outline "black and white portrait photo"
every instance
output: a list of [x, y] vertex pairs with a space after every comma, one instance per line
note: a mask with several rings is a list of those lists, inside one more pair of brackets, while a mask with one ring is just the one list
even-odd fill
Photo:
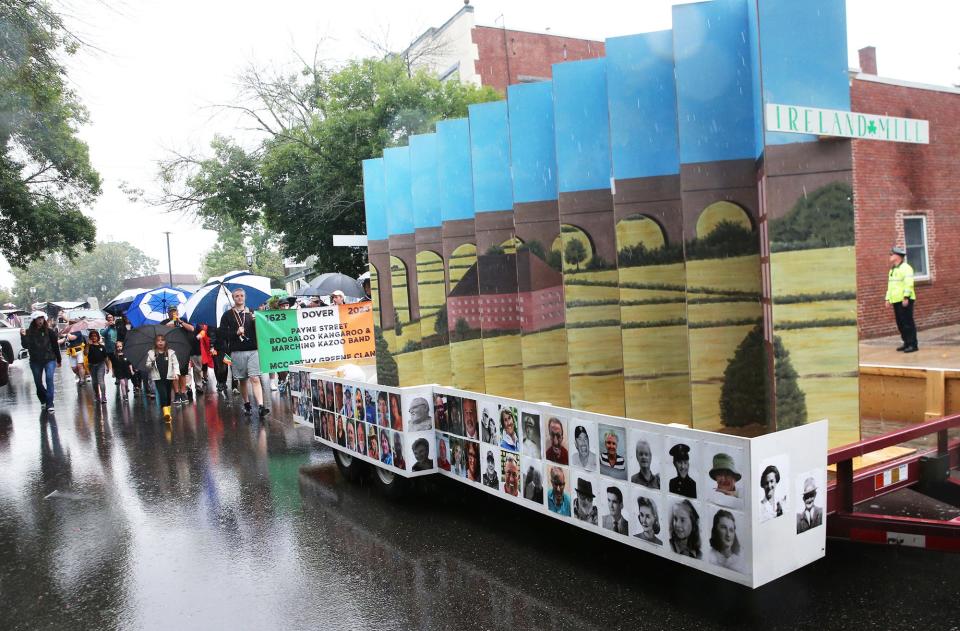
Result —
[[670, 493], [693, 499], [697, 498], [698, 492], [696, 480], [699, 468], [694, 457], [698, 455], [697, 450], [698, 442], [672, 439], [667, 441], [667, 456], [672, 464], [674, 475], [668, 480], [668, 489]]
[[432, 429], [432, 424], [431, 403], [428, 396], [404, 396], [404, 403], [406, 407], [407, 417], [407, 424], [406, 431], [411, 432], [424, 431]]
[[687, 499], [672, 502], [669, 526], [669, 541], [671, 549], [676, 554], [702, 560], [703, 553], [700, 526], [700, 512], [696, 504]]
[[544, 504], [544, 491], [542, 471], [542, 461], [525, 458], [521, 458], [522, 482], [522, 497], [527, 500], [540, 505]]
[[797, 486], [798, 496], [802, 501], [796, 514], [796, 533], [800, 534], [824, 525], [824, 508], [826, 500], [826, 472], [822, 470], [815, 470], [801, 474], [797, 478]]
[[499, 459], [500, 455], [499, 451], [496, 447], [485, 445], [482, 447], [481, 468], [481, 479], [483, 485], [492, 489], [500, 490], [500, 477], [499, 473], [500, 465]]
[[541, 448], [540, 415], [533, 411], [526, 410], [521, 413], [523, 437], [522, 442], [522, 452], [524, 456], [538, 459], [542, 457]]
[[713, 504], [730, 508], [742, 508], [744, 494], [741, 468], [744, 463], [743, 451], [739, 448], [726, 445], [718, 445], [710, 443], [703, 443], [703, 449], [705, 457], [705, 466], [710, 480], [707, 498]]
[[570, 471], [574, 479], [573, 486], [573, 496], [572, 516], [579, 521], [595, 526], [599, 526], [599, 510], [596, 504], [596, 497], [597, 481], [593, 475], [580, 471]]
[[789, 457], [786, 453], [785, 454], [760, 462], [759, 488], [760, 486], [759, 503], [760, 523], [790, 515], [791, 511], [788, 499], [790, 473], [789, 468]]
[[599, 455], [600, 466], [599, 471], [603, 475], [620, 480], [627, 480], [626, 453], [626, 432], [623, 427], [614, 425], [598, 424], [598, 432], [601, 443]]
[[412, 471], [427, 471], [434, 468], [434, 462], [431, 458], [430, 447], [430, 441], [424, 437], [420, 437], [413, 440], [411, 446], [411, 450], [413, 458]]
[[628, 433], [630, 450], [629, 459], [630, 482], [652, 489], [659, 489], [661, 484], [660, 471], [662, 448], [661, 435], [651, 432], [647, 432], [631, 428]]
[[598, 442], [595, 424], [591, 421], [579, 419], [574, 419], [569, 422], [572, 448], [569, 453], [569, 464], [573, 467], [588, 471], [595, 471], [597, 467], [597, 446]]
[[631, 504], [635, 517], [633, 521], [633, 536], [647, 543], [659, 546], [664, 545], [661, 536], [661, 515], [662, 511], [659, 496], [643, 488], [635, 488]]
[[499, 420], [497, 404], [489, 400], [480, 399], [477, 404], [479, 416], [480, 430], [480, 438], [483, 443], [499, 446], [500, 440]]
[[710, 523], [709, 550], [707, 556], [708, 560], [711, 564], [741, 573], [747, 573], [746, 555], [749, 548], [749, 539], [746, 535], [747, 521], [743, 513], [722, 508], [714, 508]]
[[630, 533], [630, 526], [628, 518], [626, 501], [629, 497], [625, 486], [601, 479], [601, 493], [604, 500], [600, 502], [601, 514], [601, 526], [605, 529], [627, 537]]

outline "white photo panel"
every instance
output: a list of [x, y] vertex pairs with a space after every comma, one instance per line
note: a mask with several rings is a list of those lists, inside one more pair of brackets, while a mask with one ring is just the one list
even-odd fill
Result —
[[569, 421], [570, 441], [569, 461], [571, 467], [587, 471], [596, 471], [599, 444], [596, 424], [591, 420], [574, 417]]
[[796, 523], [796, 531], [798, 535], [824, 526], [826, 495], [826, 470], [820, 469], [800, 473], [795, 479], [795, 494], [798, 499], [794, 507]]
[[705, 493], [703, 498], [715, 505], [729, 508], [742, 509], [744, 505], [743, 498], [746, 493], [745, 487], [749, 480], [749, 474], [743, 450], [737, 447], [705, 442], [702, 444], [703, 462], [703, 470], [707, 473], [703, 479], [706, 486]]
[[632, 535], [631, 522], [632, 511], [628, 509], [630, 497], [629, 486], [625, 483], [617, 481], [601, 476], [599, 480], [597, 503], [600, 510], [600, 525], [605, 530], [626, 537]]
[[708, 508], [709, 512], [705, 521], [706, 529], [705, 557], [710, 564], [742, 574], [749, 574], [751, 545], [750, 530], [750, 521], [745, 513], [727, 508], [711, 505]]
[[790, 479], [789, 454], [782, 454], [775, 457], [767, 459], [761, 462], [759, 468], [760, 473], [757, 484], [761, 487], [754, 494], [758, 506], [759, 520], [761, 524], [777, 519], [785, 518], [789, 520], [792, 516], [792, 508], [790, 502]]
[[571, 468], [569, 470], [572, 478], [571, 493], [572, 502], [571, 509], [572, 516], [578, 524], [596, 527], [600, 527], [600, 517], [599, 504], [604, 501], [605, 495], [602, 491], [596, 475], [582, 470]]
[[631, 536], [647, 545], [662, 547], [669, 536], [669, 525], [668, 516], [665, 512], [662, 495], [656, 490], [641, 486], [632, 485], [632, 496], [629, 504], [634, 517], [631, 523]]
[[542, 416], [543, 453], [546, 460], [563, 465], [570, 465], [570, 425], [566, 416], [553, 411], [549, 411]]
[[543, 475], [543, 462], [539, 460], [521, 457], [522, 483], [521, 495], [523, 499], [537, 505], [543, 506], [545, 502], [545, 479]]
[[661, 488], [662, 484], [661, 476], [663, 469], [663, 446], [661, 434], [629, 427], [628, 434], [628, 471], [631, 483], [657, 490]]
[[627, 450], [626, 430], [623, 426], [610, 423], [598, 423], [599, 455], [599, 474], [618, 480], [627, 480], [626, 454]]
[[662, 486], [671, 494], [696, 500], [704, 491], [701, 475], [701, 446], [699, 441], [693, 440], [678, 436], [668, 436], [664, 442], [664, 463], [661, 482]]

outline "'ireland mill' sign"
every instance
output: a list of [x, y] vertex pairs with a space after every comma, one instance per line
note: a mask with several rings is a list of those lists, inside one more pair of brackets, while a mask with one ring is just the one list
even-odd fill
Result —
[[869, 114], [807, 107], [767, 103], [766, 108], [766, 126], [768, 131], [809, 134], [823, 136], [837, 136], [846, 138], [929, 144], [929, 122], [925, 120], [910, 119], [884, 115]]

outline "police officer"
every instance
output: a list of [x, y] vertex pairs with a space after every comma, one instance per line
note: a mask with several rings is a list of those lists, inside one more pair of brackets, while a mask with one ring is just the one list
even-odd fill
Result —
[[898, 246], [892, 248], [889, 259], [891, 266], [888, 276], [888, 285], [885, 300], [893, 306], [897, 326], [903, 342], [896, 350], [908, 353], [916, 352], [918, 348], [915, 323], [913, 313], [916, 296], [914, 288], [914, 270], [906, 261], [906, 250]]

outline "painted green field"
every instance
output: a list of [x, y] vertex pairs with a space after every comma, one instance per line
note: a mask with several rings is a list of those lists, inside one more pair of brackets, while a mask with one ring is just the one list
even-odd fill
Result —
[[580, 329], [574, 328], [567, 328], [571, 400], [578, 409], [617, 415], [624, 415], [624, 388], [622, 370], [622, 346], [620, 326], [616, 325]]
[[774, 304], [773, 309], [773, 316], [776, 322], [799, 322], [828, 319], [838, 319], [855, 320], [857, 316], [857, 305], [855, 299], [849, 300], [819, 301], [790, 304]]
[[696, 293], [696, 288], [709, 288], [711, 293], [734, 292], [746, 292], [760, 294], [761, 278], [759, 256], [754, 255], [721, 259], [690, 260], [686, 264], [686, 277], [691, 293]]
[[626, 417], [660, 423], [675, 423], [690, 424], [690, 384], [687, 375], [638, 380], [625, 380], [626, 406]]
[[837, 247], [819, 249], [771, 253], [771, 269], [774, 299], [781, 296], [801, 294], [812, 294], [856, 291], [856, 260], [854, 247]]
[[485, 392], [483, 352], [483, 347], [481, 338], [458, 342], [452, 342], [449, 347], [450, 351], [452, 380], [455, 387], [478, 392]]
[[749, 319], [759, 320], [762, 316], [762, 309], [759, 301], [738, 302], [708, 303], [692, 303], [687, 305], [687, 314], [689, 322], [693, 325], [703, 323], [712, 322], [741, 321]]
[[860, 440], [859, 407], [859, 385], [857, 377], [845, 377], [809, 379], [801, 377], [798, 382], [801, 388], [806, 394], [806, 401], [808, 412], [808, 420], [812, 422], [824, 418], [829, 419], [828, 446], [832, 448]]
[[532, 401], [545, 401], [562, 406], [570, 406], [569, 377], [567, 359], [567, 341], [566, 330], [562, 328], [548, 331], [524, 334], [522, 338], [523, 380], [524, 391], [526, 399]]
[[422, 352], [421, 350], [393, 355], [398, 365], [399, 386], [405, 386], [420, 385], [425, 383], [423, 372]]
[[450, 348], [446, 345], [427, 348], [421, 350], [423, 366], [423, 375], [425, 383], [435, 383], [443, 385], [452, 385], [453, 379], [450, 364]]
[[520, 399], [524, 399], [521, 334], [504, 335], [482, 339], [484, 363], [484, 379], [487, 393], [494, 395]]

